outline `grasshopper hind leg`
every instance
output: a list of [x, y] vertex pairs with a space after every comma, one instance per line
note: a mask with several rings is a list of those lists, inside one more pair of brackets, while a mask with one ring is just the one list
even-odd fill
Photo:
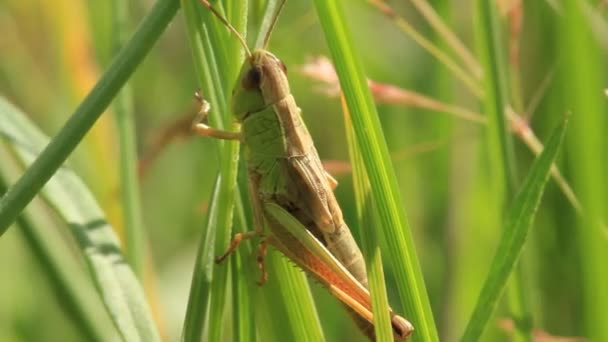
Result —
[[264, 257], [266, 253], [266, 238], [264, 235], [264, 218], [259, 197], [257, 196], [258, 192], [259, 175], [255, 172], [249, 171], [249, 179], [248, 186], [251, 199], [253, 214], [253, 222], [255, 229], [248, 232], [235, 234], [228, 248], [224, 254], [216, 258], [216, 263], [220, 263], [232, 253], [239, 245], [242, 241], [257, 237], [261, 237], [258, 253], [258, 266], [262, 272], [262, 276], [259, 283], [263, 284], [266, 280], [266, 273], [264, 263]]

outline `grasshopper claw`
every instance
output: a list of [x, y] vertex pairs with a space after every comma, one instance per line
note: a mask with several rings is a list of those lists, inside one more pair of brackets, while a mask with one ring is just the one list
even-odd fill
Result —
[[210, 103], [203, 98], [198, 90], [195, 94], [195, 98], [200, 102], [201, 106], [199, 111], [193, 120], [191, 127], [193, 132], [199, 135], [220, 139], [229, 140], [241, 140], [241, 134], [238, 132], [231, 132], [213, 128], [204, 123], [211, 108]]
[[255, 230], [256, 231], [251, 231], [243, 233], [239, 233], [235, 234], [228, 248], [225, 253], [215, 258], [216, 263], [220, 263], [227, 257], [234, 252], [243, 240], [251, 239], [251, 238], [259, 236], [263, 236], [261, 231]]
[[265, 284], [267, 280], [267, 274], [265, 266], [265, 258], [267, 250], [267, 243], [266, 238], [265, 238], [260, 241], [260, 243], [258, 249], [258, 253], [257, 260], [258, 266], [261, 272], [261, 274], [260, 278], [257, 282], [258, 285], [261, 286]]

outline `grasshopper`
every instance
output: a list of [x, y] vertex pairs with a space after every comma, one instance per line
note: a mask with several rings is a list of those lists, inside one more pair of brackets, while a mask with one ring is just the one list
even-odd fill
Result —
[[[250, 51], [244, 39], [232, 25], [206, 0], [200, 0], [240, 41], [247, 55], [233, 91], [232, 110], [241, 127], [240, 132], [221, 131], [202, 123], [211, 107], [198, 95], [203, 106], [193, 124], [193, 132], [204, 136], [229, 140], [239, 140], [245, 147], [249, 192], [252, 204], [254, 231], [235, 234], [226, 253], [217, 258], [218, 263], [235, 250], [241, 241], [255, 237], [261, 237], [258, 262], [262, 272], [261, 284], [266, 280], [263, 258], [268, 244], [273, 246], [325, 286], [332, 294], [346, 305], [357, 324], [367, 336], [374, 339], [373, 318], [364, 259], [345, 222], [333, 191], [337, 185], [336, 181], [323, 167], [311, 137], [301, 117], [301, 113], [289, 88], [286, 68], [282, 61], [265, 49], [272, 29], [285, 2], [281, 3], [263, 42], [264, 47]], [[391, 321], [395, 341], [404, 341], [413, 331], [412, 323], [390, 311]], [[269, 227], [269, 234], [264, 236], [264, 226]]]

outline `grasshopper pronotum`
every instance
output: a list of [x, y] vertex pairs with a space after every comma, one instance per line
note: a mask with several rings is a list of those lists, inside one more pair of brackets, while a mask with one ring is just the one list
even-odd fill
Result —
[[[218, 258], [218, 262], [230, 254], [242, 240], [254, 237], [262, 237], [265, 225], [269, 228], [269, 233], [261, 240], [260, 254], [264, 253], [266, 244], [272, 245], [328, 288], [331, 293], [348, 307], [358, 325], [366, 335], [374, 339], [373, 319], [364, 260], [360, 251], [343, 219], [342, 213], [333, 192], [337, 183], [324, 169], [289, 87], [286, 66], [265, 48], [272, 30], [267, 31], [264, 47], [250, 51], [243, 38], [231, 24], [205, 0], [200, 0], [230, 29], [241, 42], [246, 53], [246, 57], [233, 91], [232, 108], [235, 117], [241, 124], [241, 132], [231, 132], [218, 130], [201, 123], [210, 107], [205, 101], [192, 129], [198, 134], [221, 139], [239, 140], [245, 145], [250, 195], [253, 209], [254, 231], [236, 234], [225, 254]], [[413, 330], [413, 326], [404, 318], [390, 312], [395, 341], [405, 341]], [[274, 17], [275, 22], [285, 1], [283, 1]], [[263, 270], [263, 258], [260, 265]]]

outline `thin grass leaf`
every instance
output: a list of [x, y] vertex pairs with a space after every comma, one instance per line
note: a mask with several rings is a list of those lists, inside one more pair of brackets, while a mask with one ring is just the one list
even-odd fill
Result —
[[[222, 153], [223, 157], [220, 161], [220, 170], [219, 195], [215, 201], [218, 207], [216, 222], [217, 230], [215, 245], [215, 250], [222, 253], [229, 244], [232, 238], [233, 211], [235, 199], [238, 167], [239, 146], [239, 142], [226, 142]], [[209, 340], [214, 341], [221, 341], [224, 330], [225, 323], [223, 319], [223, 313], [226, 307], [226, 297], [229, 292], [229, 286], [230, 282], [229, 277], [230, 265], [234, 260], [226, 260], [223, 265], [220, 265], [214, 269], [211, 287], [211, 299], [209, 313]]]
[[[504, 206], [512, 201], [516, 187], [517, 178], [513, 144], [509, 126], [507, 122], [506, 110], [509, 99], [507, 93], [507, 84], [505, 56], [502, 47], [502, 36], [496, 10], [496, 4], [485, 0], [477, 0], [476, 31], [481, 63], [484, 69], [484, 90], [483, 105], [488, 118], [488, 158], [490, 166], [492, 191], [496, 215], [496, 226], [500, 226], [504, 216]], [[523, 321], [525, 317], [530, 317], [528, 305], [524, 297], [525, 289], [524, 289], [522, 269], [518, 266], [508, 289], [509, 310], [517, 321]], [[525, 341], [531, 339], [531, 327], [517, 324], [515, 339]]]
[[504, 69], [504, 58], [500, 44], [500, 28], [497, 21], [495, 5], [485, 0], [477, 0], [477, 16], [476, 29], [481, 61], [484, 68], [484, 86], [485, 94], [483, 98], [484, 107], [488, 120], [488, 132], [490, 148], [490, 154], [493, 177], [496, 181], [497, 186], [496, 190], [499, 197], [508, 200], [515, 187], [516, 179], [512, 141], [506, 120], [505, 111], [508, 102], [506, 90], [506, 80]]
[[252, 303], [249, 299], [250, 287], [248, 285], [250, 277], [242, 276], [248, 272], [246, 260], [241, 253], [236, 253], [231, 264], [232, 268], [232, 272], [231, 276], [234, 283], [232, 287], [232, 297], [234, 301], [233, 319], [235, 327], [233, 340], [239, 342], [248, 342], [256, 340], [256, 334], [254, 321], [250, 318], [254, 316]]
[[400, 265], [395, 270], [399, 292], [405, 309], [404, 313], [412, 323], [416, 330], [412, 336], [413, 340], [424, 341], [437, 341], [438, 337], [422, 275], [415, 251], [413, 240], [402, 204], [394, 171], [391, 164], [390, 155], [380, 125], [377, 113], [367, 84], [366, 77], [353, 45], [351, 36], [344, 19], [344, 13], [340, 1], [315, 0], [318, 15], [340, 80], [349, 111], [352, 115], [354, 133], [372, 186], [372, 195], [377, 205], [382, 229], [388, 245], [388, 260], [394, 265]]
[[206, 242], [215, 239], [215, 229], [216, 225], [214, 221], [217, 216], [217, 202], [215, 199], [219, 193], [219, 185], [220, 179], [218, 176], [213, 190], [206, 223], [206, 229], [199, 245], [194, 268], [183, 327], [181, 340], [186, 341], [199, 341], [202, 339], [206, 316], [211, 298], [210, 285], [213, 278], [214, 243], [207, 244]]
[[325, 340], [321, 326], [314, 304], [306, 276], [303, 272], [288, 261], [284, 256], [277, 253], [272, 253], [269, 257], [269, 262], [275, 272], [278, 282], [281, 301], [284, 305], [287, 315], [287, 320], [293, 333], [294, 341], [321, 341]]
[[[133, 108], [133, 101], [130, 86], [126, 83], [115, 99], [113, 108], [115, 112], [117, 129], [119, 141], [119, 160], [121, 191], [121, 201], [123, 208], [126, 243], [126, 258], [137, 275], [141, 278], [144, 260], [145, 236], [141, 207], [139, 183], [137, 172], [137, 159], [135, 124]], [[112, 4], [113, 12], [113, 52], [118, 53], [123, 46], [127, 37], [128, 7], [126, 2], [119, 0], [113, 0]]]
[[[50, 206], [54, 208], [70, 227], [88, 266], [95, 284], [104, 304], [123, 339], [130, 341], [159, 341], [160, 337], [151, 315], [143, 290], [133, 272], [121, 254], [119, 242], [111, 226], [107, 223], [101, 210], [84, 184], [71, 170], [62, 167], [43, 188], [42, 195]], [[28, 166], [39, 158], [38, 152], [48, 143], [48, 139], [29, 122], [24, 115], [3, 99], [0, 103], [0, 120], [3, 124], [0, 129], [21, 162]]]
[[378, 243], [379, 234], [376, 228], [380, 226], [374, 214], [377, 210], [371, 197], [369, 181], [365, 169], [352, 129], [352, 123], [346, 106], [343, 102], [343, 107], [350, 158], [353, 162], [353, 179], [357, 210], [359, 233], [362, 243], [362, 252], [366, 261], [366, 267], [373, 311], [375, 334], [377, 341], [388, 342], [393, 341], [393, 335], [390, 318], [388, 298], [384, 276], [381, 253]]
[[8, 191], [0, 200], [0, 237], [23, 209], [32, 199], [63, 163], [89, 130], [132, 73], [151, 49], [175, 14], [179, 6], [178, 2], [173, 0], [159, 0], [142, 22], [136, 32], [96, 85], [59, 132], [17, 183], [11, 187]]
[[462, 341], [478, 341], [491, 318], [496, 306], [521, 253], [536, 212], [538, 208], [545, 186], [550, 174], [551, 166], [555, 159], [560, 148], [567, 126], [567, 120], [564, 120], [553, 132], [540, 156], [534, 162], [519, 193], [515, 198], [506, 218], [504, 232], [494, 257], [487, 277], [474, 310], [467, 325]]

